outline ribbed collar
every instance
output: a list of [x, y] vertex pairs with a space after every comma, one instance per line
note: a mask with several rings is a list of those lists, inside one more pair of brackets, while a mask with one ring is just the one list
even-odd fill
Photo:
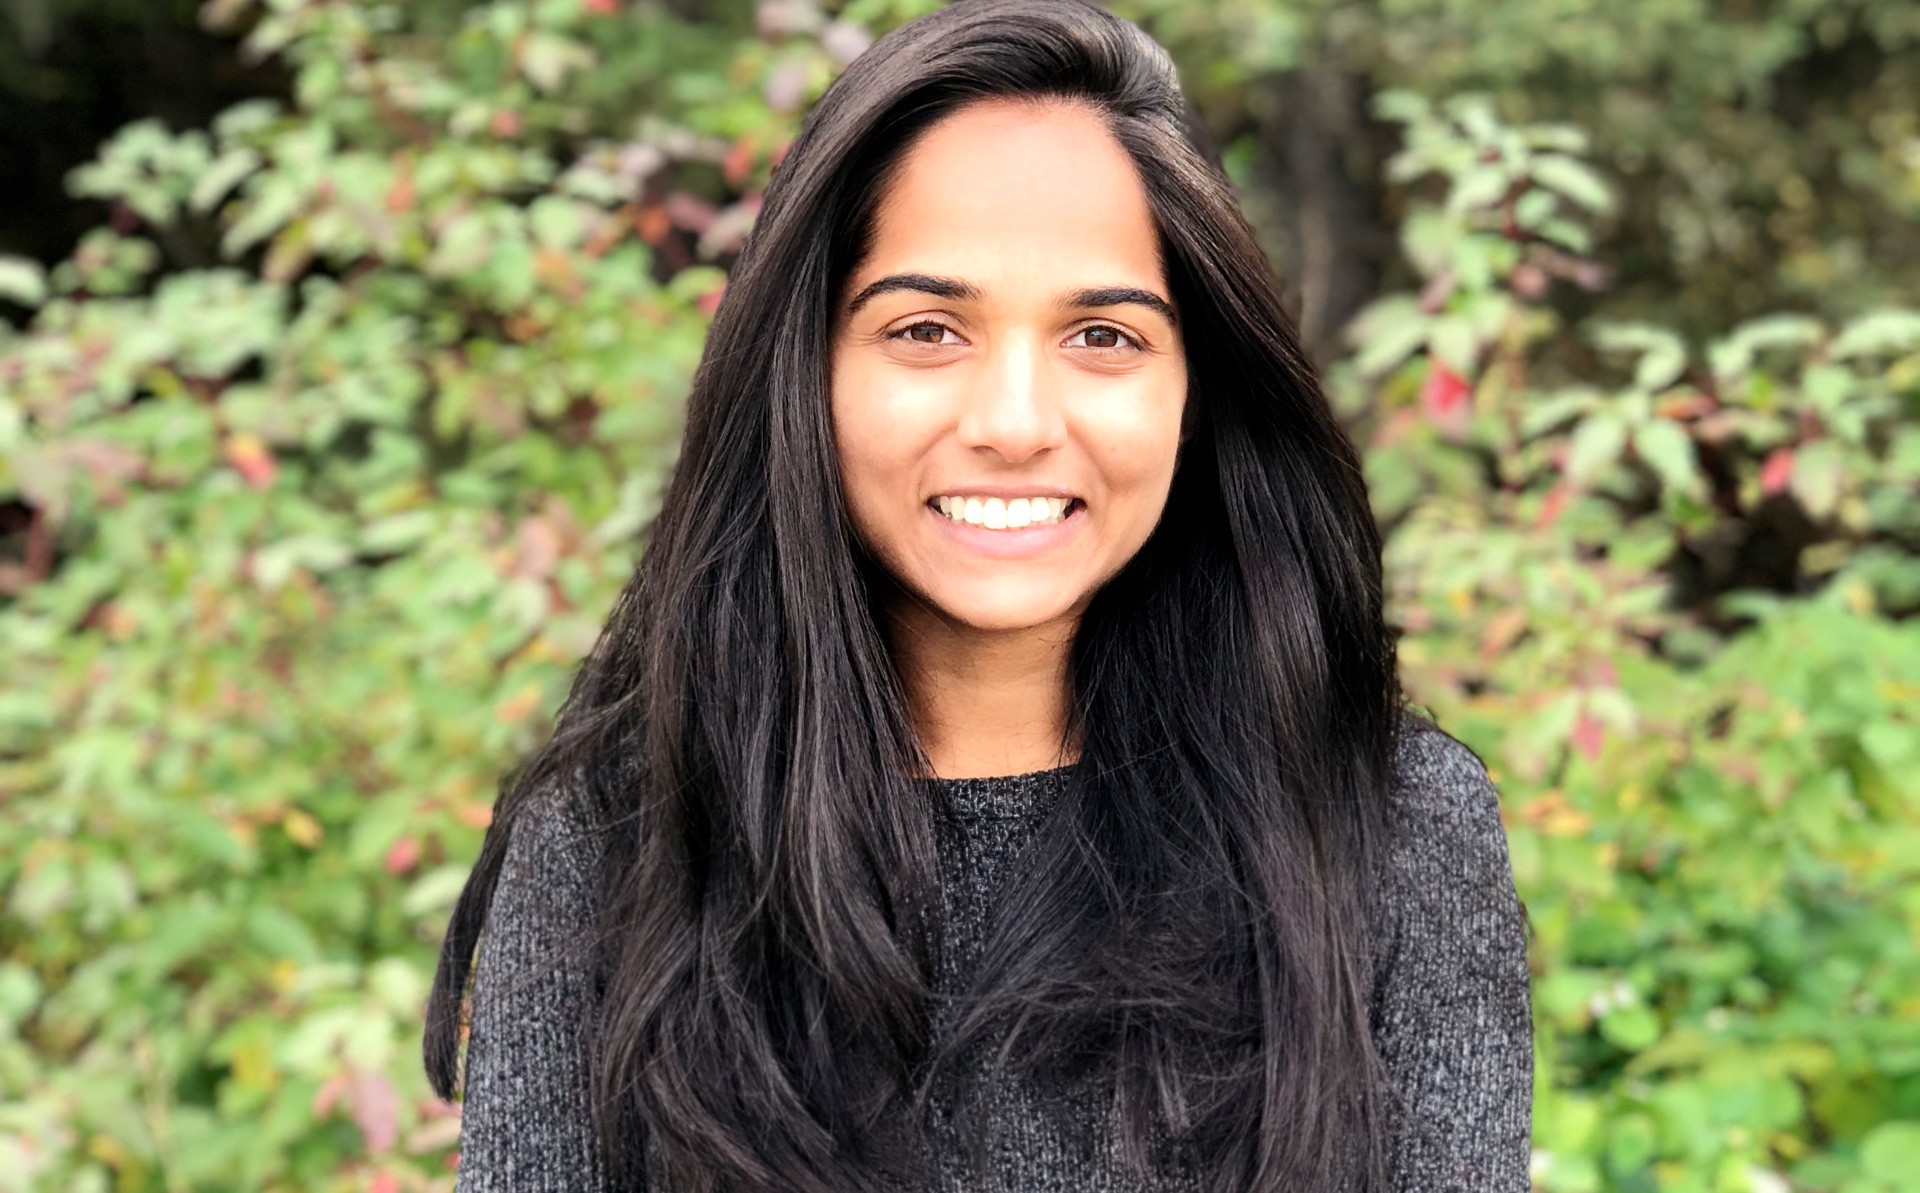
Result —
[[919, 780], [943, 800], [955, 816], [962, 820], [1013, 819], [1043, 815], [1049, 809], [1078, 764], [1068, 765], [1014, 775], [967, 778], [935, 778]]

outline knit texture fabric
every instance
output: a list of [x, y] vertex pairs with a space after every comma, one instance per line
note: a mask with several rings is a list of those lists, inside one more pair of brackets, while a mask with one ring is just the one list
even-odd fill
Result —
[[[1495, 788], [1477, 755], [1445, 732], [1411, 721], [1398, 758], [1394, 807], [1399, 826], [1379, 900], [1382, 937], [1370, 1026], [1389, 1080], [1391, 1189], [1403, 1193], [1522, 1193], [1527, 1190], [1533, 1057], [1524, 913], [1516, 897]], [[614, 1193], [599, 1159], [588, 1102], [587, 970], [582, 949], [561, 947], [591, 931], [596, 913], [594, 840], [560, 800], [530, 802], [513, 828], [476, 961], [456, 1193]], [[962, 1108], [935, 1094], [933, 1143], [942, 1190], [1026, 1193], [1191, 1193], [1205, 1187], [1195, 1174], [1166, 1171], [1138, 1176], [1121, 1160], [1109, 1086], [1037, 1088], [1008, 1077]], [[997, 896], [1071, 767], [1014, 776], [921, 781], [951, 814], [936, 818], [947, 945], [936, 992], [954, 993], [979, 958]]]

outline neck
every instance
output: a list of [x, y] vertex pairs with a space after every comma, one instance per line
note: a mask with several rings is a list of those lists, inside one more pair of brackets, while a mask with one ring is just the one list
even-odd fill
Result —
[[956, 623], [917, 600], [897, 601], [888, 618], [890, 645], [907, 692], [915, 731], [935, 778], [972, 778], [1026, 773], [1065, 765], [1077, 760], [1078, 744], [1065, 742], [1069, 686], [1067, 660], [1078, 613], [1031, 628], [990, 632]]

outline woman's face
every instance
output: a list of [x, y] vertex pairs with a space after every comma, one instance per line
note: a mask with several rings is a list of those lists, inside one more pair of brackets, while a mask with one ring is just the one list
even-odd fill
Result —
[[1187, 385], [1186, 365], [1148, 203], [1132, 162], [1095, 113], [1080, 106], [993, 100], [961, 108], [929, 128], [904, 154], [879, 204], [872, 246], [839, 295], [832, 349], [832, 414], [851, 517], [865, 545], [902, 585], [948, 619], [979, 630], [1015, 630], [1078, 617], [1092, 595], [1138, 551], [1161, 515], [1173, 475]]

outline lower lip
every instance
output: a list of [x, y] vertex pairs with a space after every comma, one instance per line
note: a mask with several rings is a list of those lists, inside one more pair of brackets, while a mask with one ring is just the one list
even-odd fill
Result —
[[996, 558], [1026, 558], [1041, 555], [1059, 549], [1078, 534], [1085, 517], [1085, 504], [1078, 504], [1059, 522], [1015, 529], [995, 530], [955, 521], [931, 506], [924, 507], [928, 515], [938, 523], [940, 531], [958, 545], [980, 554]]

